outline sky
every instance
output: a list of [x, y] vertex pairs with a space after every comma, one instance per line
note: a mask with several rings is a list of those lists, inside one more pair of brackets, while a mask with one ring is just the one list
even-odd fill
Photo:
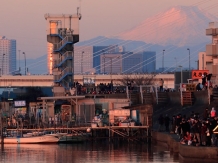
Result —
[[[113, 36], [130, 29], [136, 26], [146, 19], [173, 6], [180, 5], [186, 6], [195, 5], [202, 7], [210, 6], [218, 3], [217, 0], [2, 0], [0, 7], [0, 36], [5, 36], [9, 39], [15, 39], [17, 42], [17, 51], [20, 50], [21, 52], [25, 52], [27, 60], [37, 58], [46, 54], [47, 43], [46, 36], [46, 21], [43, 15], [47, 13], [56, 14], [73, 14], [77, 12], [77, 7], [80, 7], [82, 16], [80, 23], [80, 41], [84, 41], [99, 36]], [[215, 7], [211, 12], [215, 11]], [[18, 57], [18, 52], [17, 53], [17, 59]]]

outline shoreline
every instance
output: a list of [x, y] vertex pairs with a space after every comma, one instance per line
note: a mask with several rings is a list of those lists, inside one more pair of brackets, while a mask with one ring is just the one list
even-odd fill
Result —
[[180, 144], [179, 140], [176, 135], [168, 133], [152, 131], [152, 141], [156, 144], [164, 146], [168, 148], [170, 152], [172, 152], [179, 155], [180, 161], [181, 163], [185, 162], [183, 163], [213, 163], [217, 162], [218, 158], [218, 147], [205, 147], [197, 146], [199, 147], [193, 146], [191, 146]]

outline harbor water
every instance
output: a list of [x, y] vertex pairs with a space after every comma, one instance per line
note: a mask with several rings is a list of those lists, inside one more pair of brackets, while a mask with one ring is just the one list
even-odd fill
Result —
[[120, 144], [109, 144], [93, 142], [77, 144], [23, 144], [17, 145], [13, 144], [5, 144], [4, 148], [1, 152], [0, 157], [0, 162], [3, 163], [63, 163], [124, 163], [138, 163], [142, 162], [151, 163], [179, 163], [179, 159], [178, 155], [172, 154], [164, 147], [154, 145], [142, 144], [130, 144], [126, 143]]

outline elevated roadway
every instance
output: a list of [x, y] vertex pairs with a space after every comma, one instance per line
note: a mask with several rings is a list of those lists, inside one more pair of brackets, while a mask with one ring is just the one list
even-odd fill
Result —
[[[0, 88], [11, 87], [52, 87], [53, 85], [53, 75], [26, 75], [20, 76], [2, 75], [4, 76], [0, 76]], [[145, 77], [148, 75], [142, 75], [136, 74], [138, 75], [74, 75], [74, 82], [78, 81], [79, 83], [84, 84], [84, 81], [88, 79], [93, 79], [91, 80], [95, 81], [95, 85], [102, 83], [110, 83], [112, 79], [113, 81], [114, 86], [118, 85], [122, 85], [120, 81], [127, 77], [131, 79], [140, 79], [140, 75]], [[161, 77], [164, 81], [164, 87], [170, 88], [174, 88], [174, 74], [159, 74], [154, 77], [154, 84], [155, 84], [159, 85], [159, 81]]]

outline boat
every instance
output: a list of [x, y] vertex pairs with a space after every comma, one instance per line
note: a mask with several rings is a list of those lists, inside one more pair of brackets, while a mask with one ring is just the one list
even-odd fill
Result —
[[50, 133], [52, 134], [47, 134], [45, 135], [55, 136], [60, 138], [58, 142], [59, 143], [79, 143], [84, 141], [83, 136], [75, 134], [61, 133]]
[[84, 139], [81, 135], [67, 134], [66, 135], [62, 135], [59, 140], [58, 143], [81, 143], [85, 140]]
[[[18, 137], [5, 137], [3, 141], [4, 141], [4, 144], [33, 144], [48, 143], [58, 143], [60, 138], [59, 136], [49, 135], [42, 135], [40, 136], [36, 136], [22, 137], [16, 136]], [[1, 139], [0, 141], [1, 143]]]

